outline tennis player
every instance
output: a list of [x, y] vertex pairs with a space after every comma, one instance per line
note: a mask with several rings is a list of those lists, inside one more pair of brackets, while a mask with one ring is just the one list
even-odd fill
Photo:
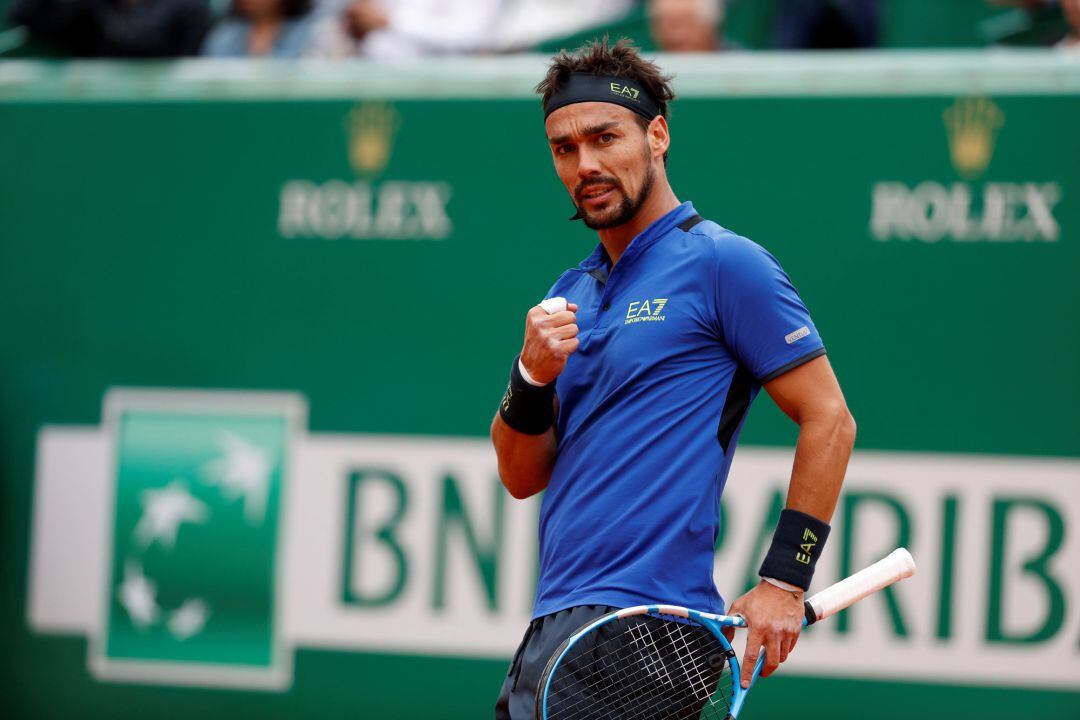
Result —
[[[741, 681], [746, 685], [760, 651], [766, 651], [765, 677], [787, 658], [799, 638], [805, 592], [823, 547], [855, 437], [855, 425], [808, 310], [776, 259], [760, 246], [698, 215], [690, 202], [680, 202], [668, 181], [670, 79], [623, 40], [611, 46], [606, 40], [555, 56], [539, 87], [554, 167], [585, 225], [598, 232], [599, 245], [583, 262], [561, 274], [546, 297], [567, 299], [566, 308], [535, 306], [526, 315], [524, 342], [491, 430], [502, 481], [514, 498], [526, 498], [546, 489], [540, 517], [540, 573], [532, 621], [513, 660], [496, 706], [496, 718], [533, 719], [537, 681], [553, 652], [574, 630], [614, 608], [662, 602], [723, 614], [725, 606], [712, 577], [719, 502], [745, 415], [761, 387], [800, 428], [786, 504], [760, 571], [761, 581], [726, 610], [746, 617], [749, 627]], [[717, 165], [715, 173], [738, 171]]]

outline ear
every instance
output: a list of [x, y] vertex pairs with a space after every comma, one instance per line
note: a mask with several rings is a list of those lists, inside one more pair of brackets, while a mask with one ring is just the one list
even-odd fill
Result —
[[658, 115], [650, 121], [649, 125], [646, 131], [648, 141], [651, 153], [654, 157], [661, 157], [668, 151], [670, 144], [670, 140], [669, 129], [666, 120], [663, 116]]

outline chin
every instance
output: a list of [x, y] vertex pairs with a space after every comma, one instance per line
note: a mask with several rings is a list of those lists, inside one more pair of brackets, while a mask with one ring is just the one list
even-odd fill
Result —
[[594, 230], [610, 229], [625, 224], [625, 221], [617, 218], [588, 218], [584, 218], [584, 224], [591, 229]]
[[618, 202], [610, 202], [602, 208], [584, 211], [580, 210], [585, 224], [591, 227], [600, 228], [608, 227], [608, 223], [616, 221], [621, 213], [621, 209]]

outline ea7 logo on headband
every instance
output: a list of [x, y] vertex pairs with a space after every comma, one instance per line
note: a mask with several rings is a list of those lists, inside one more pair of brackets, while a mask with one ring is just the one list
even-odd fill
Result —
[[635, 100], [637, 100], [639, 95], [639, 90], [630, 86], [612, 82], [610, 85], [610, 89], [612, 93], [617, 95]]

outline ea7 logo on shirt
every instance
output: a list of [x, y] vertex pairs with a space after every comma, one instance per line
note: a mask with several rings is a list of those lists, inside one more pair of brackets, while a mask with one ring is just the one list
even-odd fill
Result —
[[669, 299], [666, 298], [656, 298], [651, 300], [647, 299], [640, 301], [631, 302], [628, 307], [624, 324], [627, 325], [640, 322], [661, 322], [665, 320], [665, 315], [661, 314]]

